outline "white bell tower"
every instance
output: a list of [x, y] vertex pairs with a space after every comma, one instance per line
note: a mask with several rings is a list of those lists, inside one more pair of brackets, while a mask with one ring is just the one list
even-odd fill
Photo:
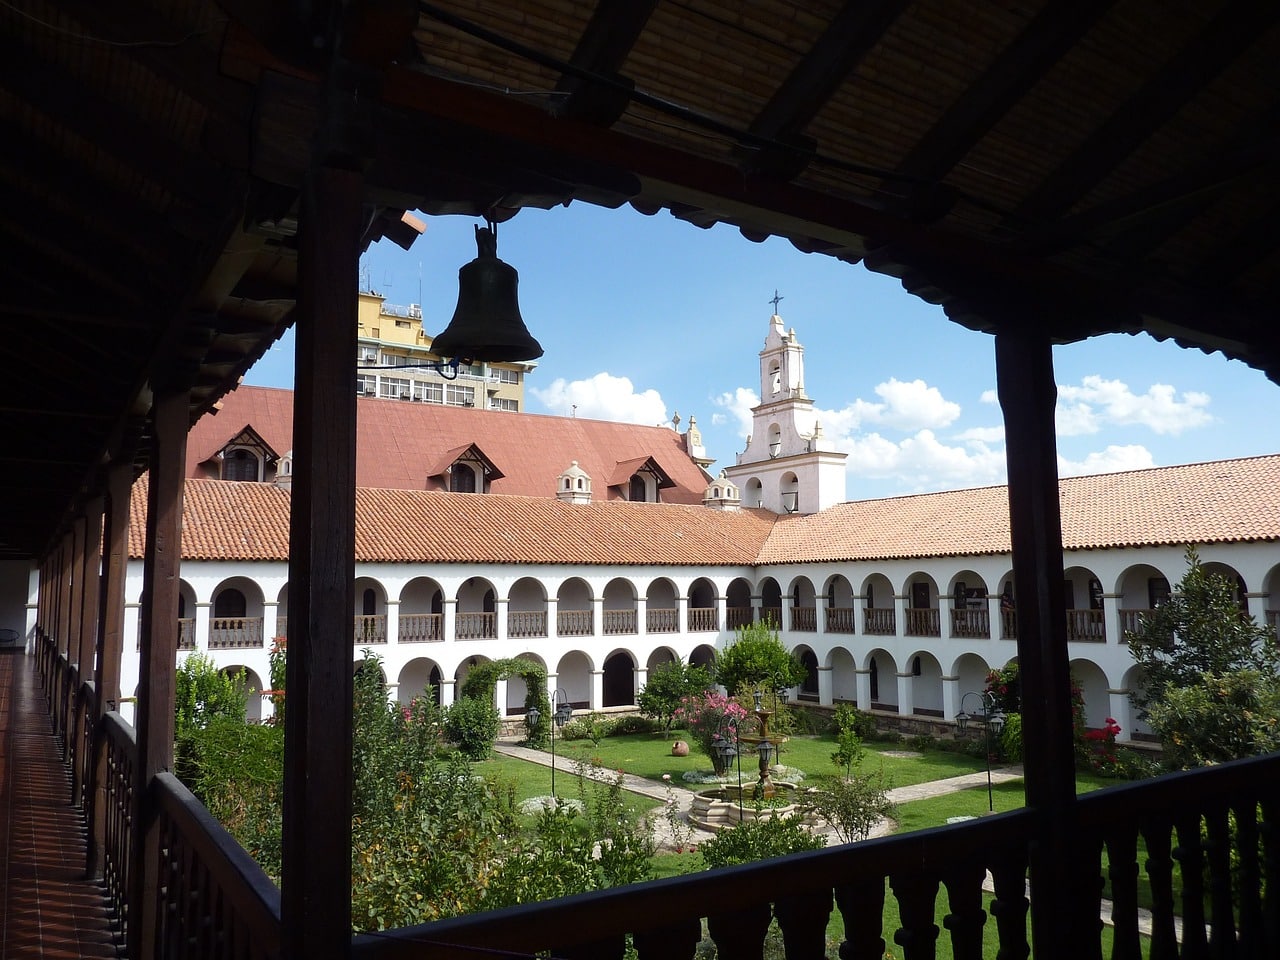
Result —
[[823, 434], [811, 401], [804, 389], [804, 349], [793, 330], [787, 331], [780, 316], [774, 313], [760, 355], [760, 404], [752, 408], [753, 423], [746, 449], [738, 455], [736, 465], [726, 468], [725, 475], [739, 487], [742, 507], [764, 507], [778, 513], [813, 513], [845, 500], [845, 462], [848, 454], [835, 452]]

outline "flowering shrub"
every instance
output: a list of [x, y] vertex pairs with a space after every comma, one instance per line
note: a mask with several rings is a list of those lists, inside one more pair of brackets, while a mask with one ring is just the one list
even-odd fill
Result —
[[1021, 702], [1019, 665], [1015, 662], [1010, 663], [999, 669], [992, 670], [987, 674], [984, 692], [993, 698], [996, 710], [1009, 714], [1020, 712]]
[[1088, 762], [1091, 769], [1105, 775], [1116, 775], [1119, 762], [1116, 745], [1116, 737], [1122, 729], [1114, 718], [1107, 716], [1103, 728], [1086, 730], [1084, 738], [1090, 748]]
[[689, 730], [693, 741], [711, 760], [717, 775], [724, 774], [724, 763], [715, 746], [722, 738], [731, 737], [736, 740], [740, 724], [747, 716], [747, 710], [718, 691], [709, 690], [681, 698], [681, 703], [675, 712], [675, 720]]

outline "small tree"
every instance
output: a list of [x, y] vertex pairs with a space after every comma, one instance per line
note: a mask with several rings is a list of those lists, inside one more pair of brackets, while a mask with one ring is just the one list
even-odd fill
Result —
[[658, 665], [650, 674], [637, 699], [641, 714], [661, 721], [665, 733], [669, 733], [677, 710], [683, 699], [697, 694], [710, 688], [713, 683], [710, 673], [705, 667], [687, 664], [677, 660]]
[[774, 628], [766, 623], [754, 622], [737, 629], [735, 638], [717, 657], [714, 679], [732, 695], [745, 686], [752, 688], [762, 686], [775, 690], [797, 686], [805, 680], [808, 672], [797, 656], [786, 648]]
[[245, 718], [247, 698], [242, 671], [232, 674], [221, 672], [210, 658], [201, 653], [190, 653], [175, 673], [175, 736], [179, 738], [190, 728], [205, 728], [216, 716], [242, 722]]
[[1276, 749], [1280, 736], [1280, 663], [1274, 630], [1260, 625], [1239, 607], [1231, 579], [1204, 570], [1194, 546], [1186, 549], [1187, 570], [1177, 590], [1163, 603], [1144, 617], [1139, 631], [1126, 633], [1129, 650], [1141, 672], [1144, 689], [1131, 695], [1141, 718], [1146, 719], [1161, 739], [1169, 765], [1185, 767], [1228, 760]]

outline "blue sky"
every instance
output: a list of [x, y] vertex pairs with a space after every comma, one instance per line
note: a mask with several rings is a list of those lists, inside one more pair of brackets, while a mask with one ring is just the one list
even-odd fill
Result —
[[[577, 203], [549, 211], [526, 210], [498, 228], [498, 255], [519, 271], [521, 315], [546, 352], [525, 384], [528, 411], [586, 417], [654, 424], [695, 415], [715, 472], [742, 451], [759, 388], [758, 360], [777, 289], [780, 314], [805, 348], [805, 384], [827, 436], [849, 455], [846, 494], [856, 499], [1005, 482], [1000, 409], [994, 401], [993, 339], [947, 321], [941, 310], [906, 293], [897, 281], [824, 256], [802, 254], [784, 240], [751, 243], [727, 225], [703, 230], [662, 213], [648, 218], [626, 207], [615, 211]], [[1068, 475], [1273, 453], [1280, 449], [1274, 418], [1278, 387], [1244, 364], [1140, 336], [1114, 335], [1055, 348], [1061, 474]], [[408, 252], [384, 240], [361, 258], [362, 279], [396, 304], [421, 303], [426, 331], [436, 335], [448, 323], [457, 301], [457, 269], [475, 256], [472, 218], [427, 218], [427, 230]], [[245, 378], [249, 384], [292, 386], [291, 332]]]

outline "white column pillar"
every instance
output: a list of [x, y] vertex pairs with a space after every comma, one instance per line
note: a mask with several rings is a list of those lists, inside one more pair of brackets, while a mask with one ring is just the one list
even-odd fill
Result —
[[442, 678], [440, 693], [440, 706], [445, 707], [450, 706], [455, 702], [456, 686], [456, 680], [448, 678]]
[[870, 669], [855, 669], [856, 705], [858, 709], [867, 712], [871, 710], [871, 696]]
[[1132, 738], [1135, 716], [1128, 689], [1108, 689], [1109, 707], [1109, 716], [1119, 724], [1121, 731], [1116, 738], [1117, 742], [1129, 742]]
[[496, 638], [499, 642], [507, 640], [508, 630], [507, 614], [509, 602], [507, 598], [495, 598], [495, 634]]
[[1119, 608], [1120, 594], [1103, 594], [1103, 613], [1104, 627], [1107, 645], [1120, 645], [1123, 640], [1123, 632], [1120, 620]]
[[894, 596], [895, 622], [895, 635], [899, 637], [905, 637], [907, 626], [907, 614], [906, 616], [908, 598], [905, 596]]
[[593, 670], [591, 674], [591, 686], [590, 701], [588, 708], [592, 710], [597, 710], [601, 708], [603, 704], [603, 670]]
[[832, 706], [834, 701], [833, 692], [833, 672], [831, 666], [819, 666], [817, 671], [819, 704], [825, 706]]
[[688, 598], [685, 596], [680, 596], [676, 598], [677, 622], [677, 632], [682, 637], [688, 633]]
[[914, 676], [911, 672], [897, 673], [898, 710], [899, 716], [911, 717], [914, 712], [913, 687]]
[[212, 603], [208, 601], [197, 601], [195, 605], [195, 647], [198, 652], [204, 653], [208, 651], [209, 646], [211, 623], [211, 613]]
[[386, 601], [386, 641], [389, 646], [394, 646], [398, 644], [398, 632], [399, 610], [400, 602], [398, 599], [392, 600], [390, 599]]
[[867, 607], [865, 594], [855, 594], [852, 601], [854, 608], [855, 630], [858, 635], [867, 636], [866, 625], [866, 621], [867, 617], [866, 613]]
[[634, 691], [637, 698], [639, 693], [644, 687], [647, 682], [647, 675], [648, 671], [646, 667], [637, 666], [634, 671]]
[[647, 597], [639, 597], [636, 601], [636, 631], [637, 635], [642, 636], [646, 635], [648, 631], [647, 626]]
[[442, 630], [441, 639], [447, 642], [456, 641], [456, 624], [457, 600], [453, 598], [444, 598], [442, 602]]
[[962, 693], [959, 688], [959, 676], [942, 676], [942, 708], [944, 721], [951, 722], [959, 712], [959, 705]]
[[603, 597], [598, 597], [591, 600], [592, 620], [592, 638], [599, 639], [604, 636], [604, 601]]
[[269, 649], [274, 638], [281, 635], [277, 629], [278, 624], [279, 606], [278, 600], [265, 600], [264, 605], [264, 621], [263, 625], [264, 631], [263, 635], [265, 644]]
[[827, 632], [827, 606], [829, 598], [824, 594], [820, 594], [815, 597], [815, 629], [818, 636], [824, 636]]
[[989, 625], [989, 638], [994, 639], [1001, 639], [1003, 630], [1003, 620], [1001, 612], [1001, 599], [998, 593], [987, 597]]
[[939, 593], [938, 601], [939, 615], [939, 635], [941, 642], [949, 641], [953, 634], [953, 610], [957, 609], [953, 598]]
[[718, 627], [718, 632], [728, 632], [727, 617], [727, 595], [718, 595], [715, 600], [716, 614], [716, 620]]
[[553, 597], [546, 601], [546, 614], [547, 618], [546, 633], [549, 638], [558, 636], [558, 599]]
[[507, 697], [508, 695], [508, 681], [505, 679], [499, 679], [495, 685], [495, 695], [497, 708], [500, 716], [505, 719], [508, 715]]

